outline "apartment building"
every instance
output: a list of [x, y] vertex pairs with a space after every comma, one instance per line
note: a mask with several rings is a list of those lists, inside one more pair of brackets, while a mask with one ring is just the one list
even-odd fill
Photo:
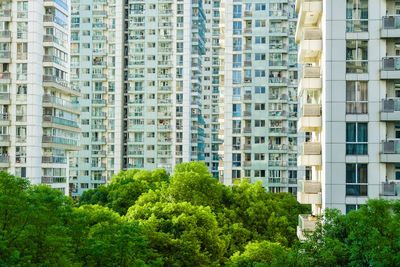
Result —
[[[83, 0], [72, 0], [71, 40], [71, 61], [72, 83], [82, 88], [82, 141], [83, 149], [72, 164], [71, 183], [75, 196], [79, 195], [85, 190], [106, 183], [117, 171], [135, 168], [148, 170], [163, 168], [171, 172], [176, 164], [192, 161], [206, 161], [217, 176], [218, 160], [216, 144], [220, 143], [216, 135], [218, 110], [218, 54], [219, 46], [216, 35], [211, 30], [219, 26], [218, 1], [205, 1], [209, 13], [205, 13], [202, 1], [186, 0], [131, 0], [127, 1]], [[207, 40], [215, 42], [207, 51], [205, 45]], [[207, 24], [210, 30], [206, 32]]]
[[220, 136], [224, 141], [219, 150], [221, 159], [219, 167], [221, 181], [228, 185], [243, 178], [248, 178], [251, 182], [262, 181], [264, 187], [273, 192], [288, 192], [297, 193], [297, 177], [304, 176], [302, 169], [297, 167], [297, 145], [299, 136], [297, 132], [298, 103], [297, 92], [297, 47], [295, 43], [296, 18], [294, 1], [283, 0], [273, 1], [254, 1], [246, 0], [238, 1], [226, 0], [221, 8], [221, 12], [224, 16], [221, 22], [223, 54], [221, 56], [221, 73], [220, 116], [219, 121], [221, 125]]
[[21, 1], [1, 0], [0, 5], [0, 140], [0, 167], [2, 171], [6, 171], [21, 177], [29, 177], [33, 184], [48, 184], [68, 194], [68, 174], [69, 170], [68, 161], [70, 153], [79, 149], [79, 112], [78, 98], [80, 94], [79, 89], [69, 85], [69, 12], [68, 1], [62, 0], [29, 0]]
[[[299, 18], [295, 41], [299, 43], [299, 61], [303, 66], [299, 88], [302, 114], [298, 124], [299, 130], [307, 134], [298, 160], [299, 166], [306, 166], [309, 170], [299, 189], [298, 199], [301, 203], [312, 204], [314, 215], [321, 215], [326, 208], [335, 208], [345, 213], [358, 208], [370, 198], [400, 199], [400, 69], [399, 65], [400, 45], [400, 1], [390, 0], [331, 0], [321, 1], [299, 0], [295, 3]], [[303, 232], [315, 229], [316, 218], [309, 215], [300, 215], [299, 221], [298, 235], [300, 239], [304, 238]]]
[[[117, 23], [116, 15], [117, 11], [116, 1], [96, 0], [85, 1], [73, 0], [71, 4], [71, 83], [75, 86], [81, 88], [82, 96], [80, 103], [82, 111], [81, 118], [81, 125], [82, 131], [81, 140], [82, 150], [71, 159], [70, 174], [71, 195], [75, 197], [81, 195], [83, 191], [106, 183], [107, 179], [113, 175], [121, 159], [117, 154], [123, 149], [121, 143], [122, 137], [122, 118], [116, 118], [122, 115], [122, 103], [123, 94], [122, 87], [123, 81], [121, 75], [122, 71], [117, 70], [121, 68], [122, 58], [122, 43], [117, 47], [117, 31], [116, 27]], [[120, 59], [117, 63], [117, 52]]]
[[206, 42], [205, 49], [206, 53], [203, 60], [202, 87], [202, 97], [201, 101], [202, 105], [202, 113], [205, 122], [204, 127], [205, 136], [204, 138], [205, 148], [204, 155], [205, 159], [204, 160], [209, 168], [209, 170], [215, 178], [219, 177], [218, 167], [219, 165], [219, 153], [218, 155], [219, 146], [224, 141], [218, 138], [219, 132], [219, 124], [218, 120], [219, 114], [220, 75], [220, 64], [221, 44], [220, 46], [221, 35], [220, 24], [221, 20], [220, 7], [222, 1], [208, 0], [203, 5], [206, 16], [205, 24], [206, 28], [205, 36]]

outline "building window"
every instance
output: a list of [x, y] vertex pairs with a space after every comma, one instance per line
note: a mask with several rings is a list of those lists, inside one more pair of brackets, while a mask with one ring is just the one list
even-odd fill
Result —
[[242, 54], [234, 54], [233, 57], [233, 68], [241, 68], [242, 66]]
[[366, 123], [347, 123], [346, 126], [346, 154], [349, 155], [367, 155], [368, 153], [368, 124]]
[[360, 209], [361, 205], [355, 205], [349, 204], [351, 205], [346, 205], [346, 214], [347, 214], [352, 211], [355, 210], [356, 210]]
[[26, 81], [27, 79], [27, 64], [25, 63], [21, 63], [17, 64], [17, 80], [22, 81]]
[[368, 177], [367, 164], [346, 164], [346, 196], [367, 196], [368, 194]]
[[258, 3], [256, 3], [255, 6], [255, 10], [258, 11], [266, 10], [266, 4]]
[[241, 51], [242, 49], [242, 38], [233, 38], [233, 51]]
[[17, 25], [17, 39], [26, 39], [27, 37], [28, 27], [28, 23], [26, 22], [18, 22]]
[[255, 120], [255, 127], [265, 127], [265, 120]]
[[349, 114], [367, 114], [368, 112], [368, 82], [347, 81], [349, 82], [346, 82], [346, 113]]
[[265, 94], [265, 87], [261, 86], [256, 86], [255, 89], [255, 94]]
[[241, 177], [241, 171], [239, 170], [232, 170], [232, 178], [235, 179], [240, 179]]
[[265, 70], [255, 70], [255, 77], [265, 77]]
[[241, 115], [241, 104], [233, 104], [233, 117], [240, 117]]
[[348, 40], [346, 43], [346, 73], [367, 73], [368, 71], [368, 41], [356, 40]]
[[255, 37], [255, 44], [265, 44], [266, 42], [266, 37], [262, 37], [258, 36], [259, 37]]
[[233, 18], [241, 18], [242, 16], [242, 5], [234, 5], [233, 8]]
[[368, 30], [368, 0], [347, 0], [346, 11], [346, 31], [349, 32], [367, 32]]
[[265, 170], [255, 170], [254, 172], [254, 176], [258, 178], [265, 178]]
[[232, 72], [233, 78], [232, 78], [233, 80], [233, 84], [241, 84], [242, 80], [242, 76], [241, 78], [242, 74], [241, 71], [234, 71]]
[[242, 33], [242, 22], [240, 21], [234, 21], [233, 24], [233, 34], [236, 35], [241, 35]]
[[263, 153], [255, 153], [254, 156], [254, 160], [263, 161], [265, 160], [265, 154]]
[[256, 112], [258, 110], [265, 110], [265, 103], [257, 103], [255, 104], [255, 108]]
[[[232, 163], [233, 167], [240, 167], [241, 165], [241, 154], [239, 153], [233, 153], [232, 156]], [[240, 148], [240, 143], [239, 146]]]

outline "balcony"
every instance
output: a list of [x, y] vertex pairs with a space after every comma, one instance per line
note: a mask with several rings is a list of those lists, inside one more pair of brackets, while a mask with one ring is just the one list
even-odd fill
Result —
[[297, 198], [298, 202], [302, 204], [315, 204], [320, 205], [322, 204], [321, 183], [317, 181], [305, 180], [299, 180], [298, 182], [299, 188], [298, 186]]
[[304, 66], [302, 70], [302, 76], [300, 81], [299, 88], [300, 95], [302, 95], [305, 89], [306, 90], [321, 90], [322, 86], [321, 72], [319, 67], [314, 67]]
[[6, 113], [0, 113], [0, 126], [6, 126], [10, 125], [10, 119], [8, 114]]
[[0, 135], [0, 146], [9, 146], [10, 144], [10, 135]]
[[66, 178], [64, 177], [42, 177], [41, 179], [41, 183], [43, 184], [47, 184], [62, 183], [66, 183]]
[[390, 181], [386, 182], [383, 182], [382, 184], [380, 196], [385, 199], [400, 199], [400, 185], [399, 181]]
[[243, 111], [243, 117], [251, 117], [251, 111]]
[[0, 12], [0, 21], [10, 21], [11, 19], [11, 10], [9, 9], [1, 9]]
[[315, 132], [320, 131], [321, 127], [322, 127], [321, 110], [321, 105], [317, 104], [303, 104], [300, 111], [300, 118], [298, 124], [298, 131], [301, 132]]
[[67, 158], [65, 157], [61, 157], [47, 156], [43, 156], [42, 159], [42, 163], [49, 163], [66, 164], [67, 162]]
[[388, 15], [382, 17], [382, 21], [381, 38], [399, 38], [400, 36], [400, 15]]
[[252, 166], [251, 161], [244, 161], [243, 164], [244, 167], [251, 167]]
[[387, 98], [382, 100], [382, 102], [381, 121], [399, 121], [400, 119], [400, 98]]
[[9, 72], [0, 72], [0, 83], [10, 83], [11, 79], [11, 76]]
[[10, 104], [10, 94], [8, 93], [0, 93], [0, 104]]
[[322, 33], [320, 28], [314, 27], [308, 27], [303, 29], [301, 40], [300, 39], [298, 62], [301, 63], [313, 63], [318, 61], [318, 57], [319, 57], [322, 51]]
[[11, 31], [7, 30], [4, 30], [0, 31], [0, 42], [11, 42]]
[[247, 151], [251, 151], [252, 149], [252, 145], [250, 144], [247, 144], [243, 145], [243, 150]]
[[51, 127], [63, 129], [73, 131], [75, 131], [79, 132], [80, 130], [78, 123], [75, 121], [69, 120], [62, 118], [57, 117], [49, 115], [44, 115], [43, 118], [43, 127]]
[[244, 135], [245, 134], [249, 134], [252, 133], [252, 128], [250, 127], [244, 127], [243, 130]]
[[69, 83], [67, 81], [55, 76], [49, 75], [43, 75], [43, 87], [47, 87], [52, 88], [61, 92], [64, 93], [70, 94], [76, 96], [81, 96], [81, 94], [78, 90], [72, 89], [69, 87]]
[[301, 28], [305, 25], [314, 25], [314, 26], [318, 25], [319, 20], [322, 14], [323, 7], [322, 2], [322, 0], [297, 0], [296, 3], [296, 13], [298, 13], [298, 27], [301, 31]]
[[394, 139], [390, 140], [386, 140], [382, 142], [382, 153], [380, 156], [381, 162], [386, 163], [399, 163], [400, 161], [400, 139]]
[[0, 63], [10, 63], [11, 61], [11, 52], [9, 51], [0, 51]]
[[301, 154], [298, 159], [298, 166], [318, 166], [322, 165], [321, 147], [321, 143], [319, 142], [306, 142], [302, 144], [301, 149]]
[[297, 228], [297, 235], [300, 240], [304, 240], [306, 239], [305, 234], [308, 233], [315, 231], [318, 221], [316, 217], [311, 215], [308, 215], [300, 214]]

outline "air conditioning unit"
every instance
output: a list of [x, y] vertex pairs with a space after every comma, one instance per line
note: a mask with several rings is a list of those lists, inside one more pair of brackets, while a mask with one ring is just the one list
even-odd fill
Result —
[[383, 104], [382, 106], [383, 108], [383, 112], [394, 112], [395, 110], [395, 104], [393, 99], [384, 99], [382, 100]]
[[395, 152], [395, 145], [394, 141], [384, 141], [383, 144], [383, 153], [386, 154], [394, 154]]

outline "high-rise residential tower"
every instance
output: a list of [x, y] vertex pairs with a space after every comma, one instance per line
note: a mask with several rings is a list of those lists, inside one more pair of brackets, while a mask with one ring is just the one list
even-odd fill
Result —
[[[296, 4], [299, 20], [295, 39], [299, 44], [299, 61], [303, 66], [299, 90], [302, 114], [299, 123], [299, 130], [307, 133], [306, 142], [302, 144], [302, 152], [297, 163], [311, 169], [306, 176], [306, 180], [302, 181], [298, 199], [302, 203], [312, 204], [314, 216], [322, 214], [326, 208], [336, 208], [345, 213], [358, 208], [370, 198], [399, 199], [400, 195], [400, 71], [399, 63], [400, 47], [400, 1], [390, 0], [330, 0], [322, 1], [298, 0]], [[303, 231], [312, 231], [315, 227], [316, 220], [313, 216], [303, 215], [299, 218], [298, 238], [304, 238]]]
[[220, 147], [221, 160], [219, 167], [221, 181], [228, 185], [242, 178], [249, 178], [251, 182], [261, 180], [264, 187], [273, 192], [288, 192], [297, 193], [297, 178], [302, 175], [297, 166], [297, 144], [298, 140], [297, 127], [297, 47], [295, 43], [296, 18], [294, 1], [281, 0], [275, 1], [262, 1], [256, 2], [248, 0], [237, 1], [225, 0], [220, 12], [225, 15], [221, 22], [222, 35], [221, 40], [223, 51], [221, 67], [220, 121], [221, 125], [220, 138], [225, 141]]
[[[203, 72], [208, 72], [218, 61], [204, 63], [206, 36], [206, 16], [217, 17], [218, 13], [205, 13], [202, 0], [146, 0], [113, 1], [97, 0], [84, 1], [72, 0], [71, 45], [71, 68], [73, 83], [82, 88], [82, 150], [74, 163], [71, 184], [75, 195], [80, 195], [86, 188], [94, 188], [108, 180], [116, 171], [135, 168], [151, 170], [162, 167], [171, 172], [177, 163], [207, 159], [209, 167], [217, 169], [217, 156], [211, 152], [213, 144], [220, 142], [212, 132], [216, 119], [213, 113], [217, 114], [218, 110], [212, 103], [216, 99], [218, 88], [213, 88], [211, 82], [203, 86]], [[212, 1], [207, 3], [210, 11], [216, 7]], [[210, 49], [207, 60], [214, 60], [211, 54], [216, 52]], [[207, 122], [203, 117], [203, 107], [206, 106]], [[216, 40], [215, 51], [219, 47]]]
[[[122, 56], [122, 43], [117, 47], [116, 29], [118, 20], [116, 19], [117, 5], [116, 1], [95, 0], [91, 1], [74, 1], [71, 4], [71, 84], [81, 88], [82, 96], [80, 103], [82, 108], [81, 121], [82, 133], [81, 140], [82, 150], [71, 160], [70, 183], [72, 196], [78, 196], [85, 190], [91, 188], [97, 188], [98, 185], [106, 183], [107, 177], [111, 177], [118, 168], [121, 159], [117, 154], [121, 152], [122, 128], [122, 119], [116, 116], [122, 116]], [[119, 61], [117, 61], [117, 54], [119, 54]], [[121, 19], [119, 26], [123, 25]]]
[[79, 150], [79, 116], [80, 112], [77, 98], [80, 96], [78, 89], [69, 85], [69, 10], [68, 1], [62, 0], [29, 0], [21, 1], [1, 0], [0, 5], [0, 113], [0, 163], [1, 169], [22, 177], [29, 177], [33, 184], [43, 183], [48, 184], [68, 194], [68, 161], [70, 152]]
[[210, 171], [215, 178], [219, 177], [218, 167], [219, 163], [219, 153], [218, 155], [219, 145], [224, 141], [218, 138], [219, 132], [219, 104], [220, 82], [220, 61], [221, 47], [220, 43], [221, 37], [220, 23], [221, 21], [220, 6], [223, 1], [217, 0], [204, 1], [204, 8], [206, 16], [206, 22], [205, 20], [206, 30], [205, 36], [206, 40], [205, 49], [206, 53], [203, 60], [202, 87], [201, 98], [202, 108], [202, 112], [205, 122], [204, 126], [205, 138], [204, 142], [205, 146], [204, 160], [208, 166]]

